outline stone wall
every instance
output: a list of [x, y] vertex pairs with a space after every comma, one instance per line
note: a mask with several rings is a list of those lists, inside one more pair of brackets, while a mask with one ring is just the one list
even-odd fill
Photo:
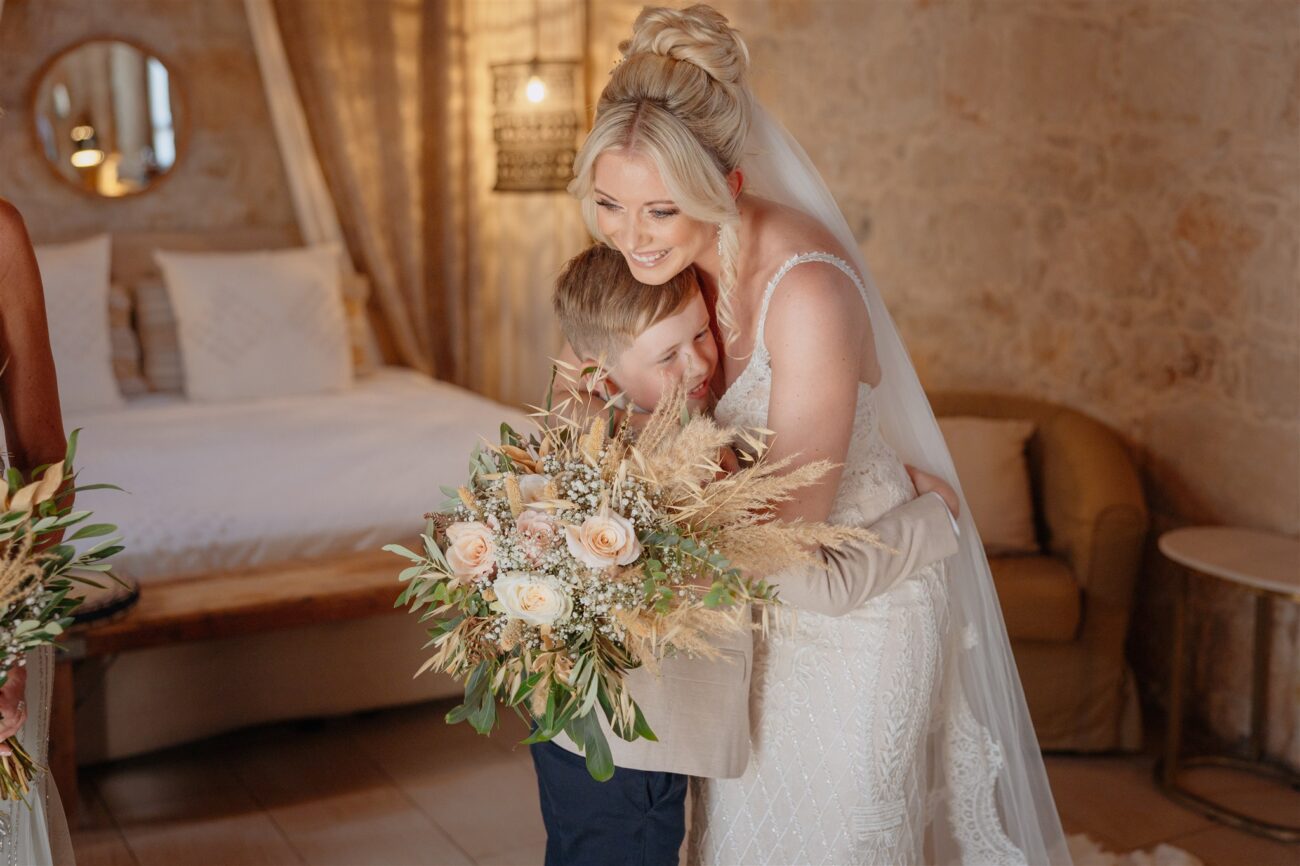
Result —
[[[742, 0], [718, 4], [744, 32], [752, 52], [754, 88], [808, 149], [850, 219], [928, 388], [992, 389], [1055, 400], [1086, 411], [1124, 435], [1142, 469], [1157, 529], [1193, 522], [1238, 524], [1297, 535], [1300, 525], [1300, 4], [1281, 0]], [[1196, 673], [1196, 703], [1219, 734], [1235, 738], [1244, 732], [1252, 605], [1244, 594], [1199, 588], [1194, 594], [1202, 659]], [[1300, 763], [1300, 621], [1292, 604], [1276, 616], [1271, 750]], [[1153, 550], [1141, 583], [1133, 633], [1133, 660], [1154, 697], [1164, 695], [1171, 576]], [[593, 27], [593, 51], [604, 69], [642, 3], [602, 3]]]
[[[296, 236], [296, 222], [267, 109], [242, 0], [204, 0], [200, 2], [157, 2], [153, 0], [6, 0], [0, 20], [0, 134], [0, 195], [19, 206], [36, 241], [79, 237], [98, 232], [196, 232], [237, 229], [247, 238]], [[153, 191], [121, 200], [85, 195], [56, 177], [38, 150], [31, 126], [29, 99], [33, 78], [42, 65], [60, 51], [88, 37], [120, 36], [157, 52], [169, 67], [181, 97], [186, 121], [181, 128], [180, 158], [172, 173]]]

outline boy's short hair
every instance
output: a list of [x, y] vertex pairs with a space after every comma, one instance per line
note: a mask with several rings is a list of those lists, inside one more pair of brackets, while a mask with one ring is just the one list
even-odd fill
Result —
[[566, 262], [557, 280], [553, 304], [565, 335], [578, 357], [597, 359], [612, 364], [642, 332], [678, 310], [700, 287], [693, 267], [688, 267], [663, 284], [655, 286], [643, 284], [634, 278], [622, 254], [613, 248], [596, 243]]

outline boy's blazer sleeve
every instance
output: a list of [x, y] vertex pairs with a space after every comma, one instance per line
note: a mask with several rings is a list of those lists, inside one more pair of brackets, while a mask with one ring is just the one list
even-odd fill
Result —
[[790, 567], [767, 577], [768, 582], [776, 586], [781, 601], [794, 607], [832, 616], [843, 616], [917, 571], [953, 555], [958, 549], [956, 525], [945, 503], [937, 494], [929, 493], [895, 508], [870, 527], [887, 549], [860, 542], [851, 543], [837, 549], [821, 548], [818, 555], [826, 567], [822, 568], [814, 564]]

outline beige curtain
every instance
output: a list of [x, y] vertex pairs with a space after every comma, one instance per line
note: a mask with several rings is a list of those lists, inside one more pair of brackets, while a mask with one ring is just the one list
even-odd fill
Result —
[[288, 62], [272, 0], [245, 0], [245, 10], [274, 129], [300, 230], [304, 241], [309, 244], [339, 243], [343, 240], [335, 206], [325, 181], [293, 75]]
[[[560, 338], [550, 310], [551, 283], [561, 263], [586, 241], [576, 205], [564, 194], [499, 194], [492, 191], [495, 176], [489, 63], [530, 58], [534, 44], [534, 3], [526, 0], [275, 0], [287, 52], [345, 235], [359, 267], [370, 275], [387, 348], [402, 362], [511, 404], [539, 401]], [[577, 0], [547, 0], [540, 5], [544, 57], [577, 57], [581, 46], [581, 7]]]
[[437, 361], [433, 347], [432, 319], [423, 280], [421, 177], [418, 118], [422, 7], [418, 0], [276, 0], [275, 7], [288, 58], [347, 243], [358, 268], [370, 275], [385, 353], [406, 365], [455, 380], [455, 369]]

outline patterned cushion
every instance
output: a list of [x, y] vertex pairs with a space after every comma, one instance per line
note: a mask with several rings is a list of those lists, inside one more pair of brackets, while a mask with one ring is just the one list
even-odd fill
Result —
[[955, 416], [939, 418], [939, 425], [950, 450], [971, 514], [988, 555], [1029, 554], [1040, 552], [1035, 530], [1032, 495], [1025, 446], [1037, 427], [1029, 420]]
[[71, 412], [117, 408], [124, 404], [113, 373], [109, 320], [109, 285], [110, 243], [108, 235], [101, 235], [83, 241], [39, 246], [35, 249], [42, 280], [51, 345], [58, 377], [61, 406], [65, 412]]
[[137, 285], [134, 292], [136, 325], [141, 347], [143, 375], [150, 391], [180, 394], [184, 393], [184, 373], [180, 355], [179, 341], [174, 313], [165, 287], [161, 281], [146, 281]]
[[[132, 294], [135, 310], [135, 329], [138, 334], [143, 380], [148, 391], [183, 394], [185, 384], [175, 317], [170, 298], [163, 283], [155, 280], [139, 283]], [[382, 364], [382, 358], [368, 317], [367, 304], [370, 293], [370, 282], [365, 276], [348, 271], [343, 274], [342, 285], [351, 358], [355, 377], [373, 374]], [[136, 394], [123, 388], [123, 394]]]
[[141, 346], [132, 322], [132, 301], [129, 291], [122, 285], [114, 283], [110, 286], [109, 299], [109, 322], [113, 372], [122, 395], [128, 397], [137, 396], [146, 392], [150, 389], [141, 368]]
[[352, 361], [340, 282], [341, 270], [337, 246], [322, 247], [243, 253], [199, 253], [155, 252], [155, 258], [163, 273], [175, 315], [185, 377], [185, 391], [190, 400], [214, 402], [345, 390], [352, 382]]
[[341, 278], [354, 374], [359, 377], [371, 374], [381, 366], [382, 361], [376, 340], [368, 319], [367, 304], [370, 294], [370, 282], [366, 276], [346, 270]]

